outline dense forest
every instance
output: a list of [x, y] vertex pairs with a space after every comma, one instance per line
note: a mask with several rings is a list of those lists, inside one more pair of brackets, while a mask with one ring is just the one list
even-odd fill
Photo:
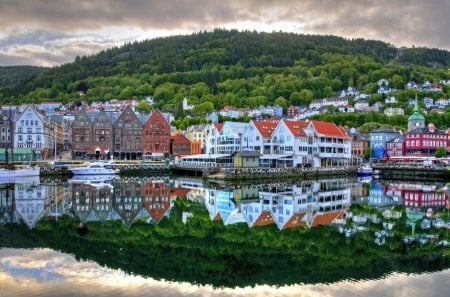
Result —
[[5, 87], [15, 87], [33, 78], [45, 70], [45, 68], [33, 66], [0, 66], [0, 88]]
[[[408, 99], [415, 95], [415, 91], [405, 90], [405, 84], [410, 81], [421, 83], [425, 81], [436, 82], [449, 79], [450, 52], [438, 49], [416, 48], [398, 48], [381, 41], [358, 39], [346, 39], [334, 36], [303, 35], [279, 32], [267, 33], [230, 31], [217, 29], [211, 32], [201, 32], [183, 36], [174, 36], [131, 43], [109, 49], [92, 56], [76, 57], [74, 62], [32, 73], [14, 75], [18, 80], [9, 83], [2, 79], [0, 86], [0, 98], [2, 102], [15, 104], [46, 101], [77, 102], [105, 101], [112, 99], [143, 99], [149, 95], [154, 98], [155, 106], [165, 111], [174, 112], [177, 119], [186, 117], [180, 107], [183, 98], [187, 97], [190, 104], [196, 105], [191, 115], [202, 118], [206, 112], [228, 105], [243, 107], [277, 104], [286, 109], [291, 104], [298, 106], [309, 104], [313, 99], [337, 96], [344, 88], [355, 87], [367, 94], [375, 94], [379, 86], [376, 82], [382, 78], [389, 80], [389, 86], [398, 90], [394, 95], [399, 98], [399, 105], [408, 109]], [[419, 92], [418, 96], [427, 96], [433, 98], [450, 97], [450, 88], [445, 86], [441, 92]], [[370, 98], [371, 103], [384, 99], [381, 94]]]

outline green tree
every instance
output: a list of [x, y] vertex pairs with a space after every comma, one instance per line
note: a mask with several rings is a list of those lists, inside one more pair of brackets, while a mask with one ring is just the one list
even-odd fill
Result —
[[136, 106], [136, 111], [140, 112], [141, 113], [147, 114], [152, 110], [152, 106], [145, 100], [141, 100]]
[[435, 153], [436, 158], [438, 158], [445, 157], [447, 154], [446, 148], [442, 147], [441, 147], [437, 148], [437, 149]]

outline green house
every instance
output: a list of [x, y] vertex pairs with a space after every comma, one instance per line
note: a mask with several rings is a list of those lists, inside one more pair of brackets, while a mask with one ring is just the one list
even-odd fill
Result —
[[[11, 162], [11, 160], [14, 160], [14, 162], [24, 162], [33, 161], [35, 160], [35, 156], [34, 151], [30, 148], [14, 148], [14, 150], [10, 149], [10, 148], [6, 150], [5, 148], [0, 148], [0, 162], [5, 162], [6, 158], [8, 158], [8, 161]], [[12, 157], [12, 153], [12, 151], [14, 155], [12, 159]]]

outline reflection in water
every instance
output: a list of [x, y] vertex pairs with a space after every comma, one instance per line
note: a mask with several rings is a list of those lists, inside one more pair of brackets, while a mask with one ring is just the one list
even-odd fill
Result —
[[[100, 264], [143, 276], [224, 287], [244, 287], [259, 284], [285, 284], [333, 282], [352, 277], [356, 279], [379, 278], [393, 271], [432, 271], [448, 267], [448, 260], [442, 257], [436, 245], [434, 250], [425, 245], [428, 241], [437, 243], [435, 238], [422, 233], [420, 238], [414, 235], [415, 226], [425, 215], [428, 208], [430, 227], [438, 227], [434, 209], [444, 206], [449, 197], [447, 187], [438, 184], [388, 183], [342, 178], [284, 183], [241, 185], [210, 185], [199, 179], [185, 178], [149, 177], [105, 180], [72, 179], [64, 183], [42, 182], [7, 184], [0, 187], [0, 222], [3, 226], [0, 243], [14, 247], [48, 247], [76, 254], [77, 258], [93, 260]], [[63, 288], [66, 281], [74, 296], [92, 295], [93, 290], [100, 290], [99, 295], [141, 295], [143, 290], [176, 296], [187, 290], [193, 295], [243, 295], [250, 292], [245, 289], [214, 289], [208, 286], [201, 287], [134, 277], [116, 270], [104, 269], [91, 262], [76, 262], [72, 257], [49, 250], [14, 250], [2, 249], [0, 253], [0, 285], [18, 296], [23, 283], [23, 295], [29, 295], [27, 281], [39, 283], [40, 295], [51, 295], [52, 290]], [[259, 292], [263, 295], [291, 294], [343, 296], [363, 294], [389, 296], [391, 292], [410, 293], [407, 289], [394, 287], [402, 282], [410, 286], [410, 277], [399, 274], [389, 276], [379, 288], [376, 281], [341, 282], [330, 285], [293, 286], [274, 289], [267, 286], [252, 288], [252, 292]], [[448, 227], [448, 216], [443, 218], [441, 213], [439, 228]], [[87, 226], [85, 233], [73, 229], [80, 222]], [[436, 253], [429, 257], [414, 253], [419, 250]], [[423, 287], [418, 287], [410, 296], [421, 296]], [[392, 279], [396, 281], [393, 288], [385, 289]], [[312, 228], [317, 226], [335, 224], [332, 228]], [[87, 283], [87, 275], [96, 280]], [[433, 292], [440, 292], [442, 286], [437, 286]], [[448, 275], [448, 270], [434, 276]], [[10, 285], [16, 277], [18, 286]], [[429, 276], [420, 276], [418, 283]]]
[[47, 216], [58, 217], [64, 214], [75, 215], [81, 222], [119, 220], [126, 226], [131, 226], [136, 220], [144, 220], [150, 223], [159, 223], [163, 217], [169, 216], [176, 198], [180, 197], [203, 204], [209, 213], [211, 221], [222, 221], [224, 225], [247, 223], [249, 227], [275, 225], [281, 230], [297, 227], [312, 227], [320, 225], [329, 225], [344, 219], [350, 219], [348, 209], [352, 203], [364, 203], [381, 210], [395, 206], [404, 205], [410, 208], [433, 208], [445, 206], [448, 200], [448, 190], [444, 185], [411, 183], [382, 183], [369, 180], [350, 180], [346, 178], [315, 181], [303, 181], [296, 183], [279, 183], [244, 186], [221, 186], [208, 184], [199, 179], [158, 177], [146, 178], [120, 179], [85, 178], [74, 178], [65, 183], [40, 183], [39, 180], [32, 183], [20, 183], [4, 185], [0, 188], [0, 224], [23, 221], [29, 228], [33, 228], [41, 218]]
[[0, 249], [0, 284], [2, 296], [123, 296], [260, 296], [387, 296], [447, 296], [450, 270], [419, 275], [394, 273], [383, 279], [354, 281], [343, 281], [332, 284], [296, 285], [279, 287], [261, 286], [242, 288], [213, 288], [209, 286], [201, 286], [175, 282], [161, 281], [127, 274], [119, 270], [108, 269], [90, 261], [78, 261], [72, 256], [48, 249], [21, 250], [15, 249]]

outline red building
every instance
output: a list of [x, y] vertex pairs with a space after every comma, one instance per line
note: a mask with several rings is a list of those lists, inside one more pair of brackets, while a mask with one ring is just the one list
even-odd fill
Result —
[[170, 126], [169, 124], [158, 109], [155, 109], [147, 121], [144, 126], [144, 155], [149, 155], [154, 153], [158, 154], [162, 154], [168, 156], [170, 152]]
[[171, 155], [176, 156], [182, 156], [191, 155], [191, 144], [189, 140], [179, 131], [176, 135], [171, 136], [170, 147], [170, 149]]
[[408, 206], [420, 208], [427, 207], [438, 207], [445, 206], [448, 199], [448, 194], [446, 191], [442, 191], [437, 189], [432, 186], [427, 185], [417, 189], [407, 189], [403, 190], [402, 194], [403, 202], [404, 200], [404, 205], [408, 207]]
[[404, 137], [403, 135], [399, 135], [401, 136], [397, 137], [390, 141], [386, 143], [386, 156], [389, 157], [399, 156], [403, 156], [405, 155], [404, 148]]
[[430, 123], [427, 128], [420, 128], [414, 129], [406, 133], [404, 137], [404, 151], [406, 156], [435, 156], [436, 150], [440, 147], [446, 148], [449, 144], [449, 135], [443, 131], [437, 130], [434, 125]]

